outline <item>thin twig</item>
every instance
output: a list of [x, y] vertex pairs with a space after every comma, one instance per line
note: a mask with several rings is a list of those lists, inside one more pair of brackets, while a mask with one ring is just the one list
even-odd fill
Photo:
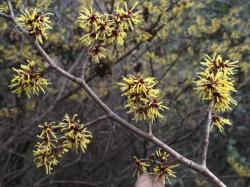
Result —
[[0, 12], [0, 17], [7, 19], [10, 19], [10, 16], [4, 13]]
[[15, 18], [12, 5], [11, 4], [10, 0], [5, 1], [7, 2], [8, 7], [10, 15], [8, 16], [12, 19], [16, 19]]
[[208, 117], [206, 125], [205, 123], [204, 132], [203, 138], [202, 155], [202, 164], [205, 168], [206, 167], [207, 155], [209, 141], [209, 137], [210, 133], [209, 134], [211, 124], [212, 122], [212, 118], [214, 106], [214, 100], [212, 100], [209, 105], [208, 112]]
[[110, 116], [106, 115], [102, 115], [104, 116], [99, 117], [96, 119], [92, 121], [85, 124], [86, 127], [92, 127], [92, 125], [93, 125], [100, 122], [110, 118]]

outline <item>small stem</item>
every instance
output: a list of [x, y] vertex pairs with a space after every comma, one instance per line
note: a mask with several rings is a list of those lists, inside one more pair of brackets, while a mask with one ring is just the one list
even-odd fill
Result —
[[10, 15], [10, 18], [14, 20], [15, 18], [13, 10], [13, 8], [10, 1], [8, 0], [6, 1], [7, 3]]
[[10, 16], [2, 12], [0, 12], [0, 17], [7, 19], [10, 19]]
[[214, 100], [212, 100], [209, 105], [208, 112], [208, 117], [207, 122], [204, 128], [203, 142], [202, 151], [202, 162], [201, 164], [205, 167], [206, 167], [207, 155], [209, 141], [209, 137], [210, 133], [209, 134], [211, 124], [212, 122], [212, 115], [214, 107]]
[[108, 115], [104, 115], [102, 116], [101, 116], [94, 120], [85, 124], [85, 127], [90, 127], [97, 123], [105, 120], [110, 118], [110, 116]]

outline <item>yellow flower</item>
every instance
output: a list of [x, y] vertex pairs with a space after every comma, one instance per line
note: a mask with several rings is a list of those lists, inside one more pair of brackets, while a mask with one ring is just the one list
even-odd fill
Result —
[[96, 62], [99, 62], [99, 60], [104, 58], [106, 57], [107, 49], [100, 45], [96, 45], [98, 46], [94, 46], [92, 50], [91, 48], [91, 55], [92, 59]]
[[162, 162], [164, 162], [168, 160], [169, 156], [170, 155], [166, 152], [161, 150], [163, 149], [160, 148], [156, 150], [154, 154], [152, 154], [152, 156], [154, 159], [158, 159]]
[[200, 62], [204, 67], [202, 68], [202, 72], [198, 73], [198, 80], [194, 81], [196, 85], [197, 95], [203, 100], [214, 101], [213, 115], [213, 119], [212, 126], [215, 126], [219, 128], [220, 132], [223, 132], [223, 125], [231, 125], [230, 121], [218, 115], [219, 112], [223, 112], [228, 111], [232, 109], [231, 105], [237, 105], [237, 103], [231, 96], [232, 92], [237, 92], [234, 87], [234, 82], [231, 76], [235, 74], [236, 65], [237, 61], [233, 62], [229, 60], [223, 60], [221, 56], [215, 53], [212, 58], [208, 56], [205, 57], [205, 62]]
[[134, 118], [133, 119], [137, 121], [140, 121], [147, 120], [147, 110], [146, 108], [142, 106], [138, 106], [138, 104], [136, 103], [134, 104], [129, 102], [129, 101], [128, 99], [128, 103], [125, 107], [125, 108], [129, 108], [130, 109], [126, 112], [130, 114], [130, 113], [134, 115]]
[[7, 3], [3, 4], [0, 4], [0, 11], [5, 12], [9, 11], [8, 10], [8, 8]]
[[46, 174], [50, 174], [52, 170], [52, 167], [58, 164], [58, 160], [57, 160], [55, 155], [53, 153], [50, 146], [43, 145], [38, 143], [37, 146], [36, 144], [37, 149], [33, 151], [34, 161], [37, 167], [37, 168], [43, 166], [45, 167], [46, 173]]
[[164, 178], [168, 180], [167, 181], [171, 184], [169, 177], [169, 176], [174, 177], [176, 177], [176, 172], [172, 170], [174, 169], [172, 168], [175, 168], [179, 166], [180, 165], [174, 165], [170, 166], [166, 165], [155, 165], [153, 169], [154, 174], [156, 174], [158, 178], [162, 177], [162, 176], [166, 177]]
[[170, 161], [169, 160], [169, 154], [161, 149], [157, 149], [153, 155], [151, 157], [153, 160], [154, 166], [153, 164], [152, 172], [157, 175], [158, 178], [164, 176], [168, 181], [170, 184], [169, 176], [174, 177], [176, 177], [176, 172], [173, 171], [173, 167], [174, 168], [180, 165], [178, 164], [172, 165]]
[[128, 108], [128, 113], [132, 113], [134, 115], [134, 119], [137, 121], [146, 120], [150, 122], [152, 124], [155, 120], [155, 119], [159, 117], [163, 117], [164, 116], [160, 113], [160, 109], [162, 111], [168, 107], [164, 106], [162, 101], [160, 101], [160, 90], [155, 88], [157, 81], [154, 77], [148, 77], [144, 78], [143, 76], [138, 76], [128, 75], [127, 77], [123, 77], [123, 82], [119, 83], [121, 91], [124, 93], [121, 95], [127, 97], [127, 103], [124, 108]]
[[225, 75], [229, 76], [235, 74], [235, 69], [239, 66], [235, 65], [239, 62], [237, 61], [232, 62], [229, 60], [223, 60], [221, 56], [214, 53], [213, 57], [212, 58], [207, 55], [206, 54], [205, 61], [200, 63], [205, 66], [206, 70], [212, 72], [218, 71], [222, 71]]
[[126, 32], [123, 32], [125, 31], [118, 28], [112, 28], [110, 34], [108, 38], [108, 42], [112, 44], [118, 43], [116, 44], [121, 45], [123, 45], [126, 37], [127, 36]]
[[[54, 166], [58, 164], [60, 159], [69, 149], [73, 149], [77, 152], [80, 149], [85, 153], [88, 144], [89, 144], [92, 137], [90, 132], [81, 124], [79, 120], [76, 120], [77, 115], [75, 114], [71, 119], [68, 114], [65, 114], [64, 118], [61, 123], [56, 125], [55, 122], [49, 122], [51, 123], [46, 122], [42, 125], [37, 126], [43, 130], [38, 136], [39, 140], [35, 146], [37, 148], [33, 151], [34, 161], [37, 167], [44, 166], [47, 174], [51, 172]], [[57, 133], [55, 132], [57, 129]]]
[[123, 83], [119, 83], [117, 84], [121, 86], [121, 91], [125, 93], [123, 93], [124, 96], [131, 95], [131, 93], [145, 95], [149, 94], [153, 97], [157, 97], [159, 93], [159, 91], [157, 90], [152, 90], [153, 87], [158, 83], [156, 79], [157, 78], [151, 77], [143, 78], [143, 76], [139, 76], [127, 75], [127, 77], [123, 77]]
[[215, 102], [215, 107], [214, 105], [215, 111], [219, 112], [223, 112], [230, 111], [232, 109], [231, 105], [237, 105], [237, 101], [234, 100], [229, 93], [214, 93], [213, 95]]
[[236, 92], [236, 91], [233, 85], [233, 82], [229, 80], [227, 76], [221, 71], [218, 71], [217, 73], [206, 71], [202, 71], [204, 72], [199, 73], [198, 79], [199, 80], [195, 81], [197, 87], [196, 87], [198, 95], [204, 100], [209, 100], [213, 99], [216, 94], [217, 96], [217, 93], [225, 93]]
[[101, 17], [98, 12], [93, 12], [93, 9], [91, 8], [89, 9], [85, 8], [80, 14], [79, 19], [78, 17], [79, 26], [84, 29], [85, 33], [80, 39], [81, 42], [87, 46], [94, 44], [94, 42], [100, 39], [99, 36], [100, 33], [101, 32], [97, 31], [101, 29], [101, 25], [103, 26], [104, 24], [102, 20], [101, 21]]
[[34, 61], [31, 61], [27, 60], [27, 65], [21, 65], [21, 67], [20, 69], [12, 68], [15, 73], [16, 73], [12, 79], [11, 82], [10, 86], [9, 86], [13, 93], [18, 94], [19, 97], [22, 93], [25, 93], [29, 98], [31, 93], [38, 95], [40, 91], [40, 90], [44, 93], [45, 93], [44, 88], [48, 86], [48, 80], [45, 78], [43, 78], [42, 72], [40, 72], [36, 65]]
[[236, 62], [232, 62], [232, 64], [229, 60], [223, 61], [222, 62], [222, 58], [219, 54], [218, 56], [214, 55], [213, 59], [208, 56], [206, 56], [206, 62], [201, 63], [205, 66], [202, 70], [202, 72], [198, 73], [198, 79], [199, 80], [195, 81], [197, 93], [199, 97], [203, 100], [214, 100], [215, 102], [215, 108], [218, 112], [222, 112], [227, 111], [231, 109], [231, 104], [237, 105], [236, 104], [238, 103], [231, 97], [231, 93], [236, 91], [234, 87], [234, 81], [233, 81], [231, 76], [235, 73]]
[[213, 115], [212, 118], [212, 127], [215, 126], [219, 129], [220, 132], [224, 132], [224, 126], [227, 125], [232, 125], [229, 119], [227, 119], [217, 115]]
[[68, 152], [68, 149], [63, 145], [61, 145], [61, 140], [56, 135], [55, 130], [61, 126], [59, 125], [55, 125], [55, 122], [46, 122], [42, 125], [38, 125], [38, 127], [42, 129], [42, 132], [38, 135], [36, 136], [40, 139], [39, 140], [35, 146], [36, 148], [33, 152], [34, 161], [37, 167], [45, 166], [46, 174], [48, 174], [52, 172], [53, 166], [57, 165], [59, 162], [59, 158], [61, 158], [65, 152]]
[[100, 16], [98, 12], [94, 12], [92, 8], [88, 9], [86, 8], [81, 12], [80, 13], [80, 17], [79, 15], [78, 21], [80, 25], [80, 27], [85, 28], [89, 28], [89, 26], [93, 26], [93, 25], [98, 23], [100, 19]]
[[82, 123], [81, 125], [79, 120], [76, 120], [77, 115], [75, 114], [71, 119], [68, 114], [65, 114], [64, 118], [60, 124], [62, 127], [61, 131], [64, 134], [62, 138], [63, 140], [63, 145], [67, 148], [71, 149], [75, 149], [76, 151], [77, 152], [79, 148], [81, 149], [84, 154], [86, 150], [87, 149], [87, 145], [91, 142], [90, 138], [92, 138], [91, 132], [89, 132], [86, 128], [85, 129], [83, 124]]
[[134, 172], [133, 177], [136, 175], [137, 177], [141, 176], [139, 175], [147, 171], [147, 169], [150, 165], [150, 164], [142, 160], [140, 160], [136, 157], [135, 156], [133, 157], [135, 160], [135, 166], [136, 168]]
[[[65, 114], [64, 118], [61, 123], [57, 125], [53, 122], [49, 123], [45, 122], [44, 124], [38, 126], [43, 130], [38, 136], [39, 140], [35, 146], [37, 148], [33, 151], [34, 161], [37, 167], [44, 166], [47, 174], [51, 173], [53, 167], [59, 163], [59, 159], [70, 149], [74, 149], [76, 152], [80, 149], [85, 153], [87, 146], [91, 141], [90, 140], [92, 137], [91, 133], [81, 124], [79, 120], [76, 120], [77, 115], [75, 114], [71, 119], [68, 114]], [[57, 129], [57, 133], [55, 132]]]
[[42, 125], [38, 125], [38, 127], [42, 129], [42, 132], [38, 135], [37, 136], [38, 138], [42, 140], [41, 146], [42, 145], [44, 145], [53, 146], [57, 141], [56, 133], [54, 131], [57, 127], [56, 125], [55, 127], [55, 122], [52, 122], [48, 123], [46, 122]]
[[134, 156], [136, 167], [136, 171], [135, 169], [134, 175], [137, 174], [138, 176], [142, 173], [147, 173], [151, 174], [156, 175], [157, 178], [161, 178], [163, 177], [168, 180], [169, 184], [170, 183], [169, 176], [174, 177], [176, 177], [176, 172], [172, 170], [176, 167], [180, 165], [178, 164], [174, 164], [173, 166], [174, 161], [170, 161], [169, 159], [170, 155], [166, 152], [160, 149], [158, 149], [148, 158], [142, 159], [138, 159], [135, 157]]
[[159, 118], [157, 117], [162, 118], [163, 116], [160, 112], [159, 110], [164, 111], [164, 109], [168, 109], [169, 108], [165, 106], [164, 107], [163, 102], [156, 100], [158, 99], [154, 99], [150, 101], [148, 101], [147, 117], [150, 120], [151, 124], [154, 123], [155, 119]]
[[17, 18], [17, 20], [20, 24], [26, 28], [30, 35], [34, 37], [35, 39], [41, 43], [43, 43], [43, 38], [47, 39], [47, 29], [51, 29], [50, 25], [49, 25], [50, 23], [48, 15], [52, 14], [50, 13], [45, 14], [37, 12], [35, 8], [33, 11], [28, 11], [26, 10], [22, 12], [24, 14]]
[[104, 14], [101, 18], [96, 25], [96, 28], [95, 28], [98, 38], [99, 36], [100, 41], [105, 41], [109, 36], [111, 32], [112, 28], [112, 22], [113, 21], [109, 20], [109, 16]]
[[130, 25], [130, 27], [133, 31], [133, 25], [138, 24], [140, 21], [139, 15], [140, 11], [134, 12], [135, 6], [136, 8], [137, 3], [134, 4], [131, 9], [129, 9], [126, 2], [124, 4], [125, 10], [122, 8], [121, 8], [119, 4], [117, 6], [115, 12], [116, 10], [116, 13], [114, 17], [115, 21], [115, 22], [118, 26], [118, 28], [127, 29]]
[[98, 38], [97, 34], [95, 32], [91, 31], [88, 32], [79, 39], [81, 43], [82, 43], [87, 46], [89, 46], [95, 43], [95, 42]]
[[80, 14], [78, 18], [79, 27], [83, 28], [84, 35], [80, 37], [80, 41], [85, 45], [92, 48], [90, 51], [93, 58], [93, 46], [101, 46], [105, 49], [106, 53], [100, 52], [100, 54], [98, 49], [98, 55], [94, 55], [94, 61], [98, 61], [99, 57], [104, 58], [108, 55], [106, 54], [108, 47], [115, 44], [123, 45], [129, 29], [129, 26], [132, 30], [134, 25], [139, 23], [139, 12], [134, 11], [136, 4], [129, 10], [125, 2], [125, 9], [123, 9], [118, 5], [115, 10], [114, 14], [101, 13], [95, 12], [92, 8], [88, 9], [85, 8]]

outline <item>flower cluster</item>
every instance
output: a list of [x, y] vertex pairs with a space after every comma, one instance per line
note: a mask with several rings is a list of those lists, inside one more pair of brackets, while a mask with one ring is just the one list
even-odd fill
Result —
[[140, 176], [140, 174], [147, 172], [150, 174], [155, 175], [159, 178], [163, 177], [170, 183], [169, 177], [176, 177], [176, 172], [172, 170], [179, 165], [177, 164], [173, 164], [175, 163], [174, 161], [170, 161], [169, 157], [171, 157], [166, 152], [161, 150], [162, 149], [157, 149], [149, 158], [145, 159], [137, 159], [135, 156], [135, 164], [136, 168], [134, 174], [135, 175]]
[[25, 65], [21, 65], [21, 67], [20, 69], [12, 68], [15, 73], [16, 73], [12, 79], [11, 82], [10, 86], [9, 86], [13, 93], [18, 94], [19, 97], [22, 93], [25, 93], [29, 98], [31, 93], [38, 95], [40, 91], [40, 90], [44, 93], [45, 93], [44, 88], [46, 88], [48, 85], [49, 84], [47, 79], [43, 77], [42, 73], [37, 66], [35, 61], [31, 61], [27, 60], [27, 64]]
[[237, 61], [233, 62], [229, 60], [223, 60], [220, 55], [214, 54], [212, 58], [206, 55], [205, 62], [200, 63], [205, 67], [202, 68], [202, 72], [198, 73], [198, 80], [195, 82], [198, 95], [202, 100], [213, 101], [214, 103], [212, 126], [217, 126], [222, 133], [223, 131], [223, 125], [231, 125], [231, 122], [227, 119], [220, 117], [218, 113], [227, 111], [231, 110], [232, 105], [236, 105], [237, 103], [231, 96], [232, 92], [236, 92], [234, 86], [234, 82], [232, 77], [235, 73], [237, 65], [236, 66]]
[[[58, 158], [58, 154], [56, 154], [55, 149], [56, 149], [58, 144], [58, 140], [55, 132], [54, 132], [56, 128], [58, 128], [59, 127], [55, 125], [54, 122], [48, 123], [46, 122], [42, 125], [37, 126], [42, 129], [42, 132], [38, 135], [36, 136], [40, 139], [39, 140], [35, 146], [37, 148], [33, 151], [34, 161], [35, 162], [37, 167], [39, 167], [44, 166], [47, 174], [52, 172], [52, 167], [58, 164], [59, 163]], [[65, 148], [63, 151], [67, 151]]]
[[37, 126], [43, 131], [37, 136], [39, 140], [35, 146], [37, 148], [33, 151], [34, 161], [37, 167], [45, 167], [46, 173], [48, 174], [52, 172], [53, 166], [56, 166], [59, 162], [59, 160], [68, 150], [73, 149], [77, 151], [80, 147], [83, 153], [85, 153], [87, 146], [90, 142], [90, 138], [92, 138], [91, 133], [85, 128], [83, 124], [81, 124], [79, 120], [76, 120], [77, 115], [75, 114], [71, 119], [68, 114], [65, 114], [64, 119], [59, 124], [55, 124], [55, 122], [48, 123], [46, 122], [42, 125]]
[[19, 17], [17, 19], [18, 22], [27, 29], [28, 33], [41, 43], [43, 43], [43, 38], [47, 39], [47, 29], [51, 29], [50, 25], [49, 25], [50, 23], [48, 15], [52, 14], [50, 13], [48, 13], [44, 14], [36, 11], [36, 9], [35, 9], [31, 12], [30, 10], [30, 12], [26, 10], [22, 12], [23, 14]]
[[62, 131], [64, 135], [62, 138], [63, 140], [63, 146], [64, 144], [67, 148], [76, 150], [76, 152], [77, 152], [79, 148], [85, 153], [87, 146], [90, 142], [90, 139], [88, 138], [92, 138], [92, 136], [90, 132], [89, 133], [82, 123], [81, 125], [79, 120], [76, 120], [77, 115], [75, 114], [71, 119], [68, 114], [66, 114], [63, 120], [60, 124], [61, 124]]
[[8, 8], [7, 4], [0, 4], [0, 11], [5, 12], [7, 12]]
[[85, 33], [80, 39], [81, 42], [90, 48], [90, 53], [93, 60], [99, 62], [99, 59], [105, 58], [108, 50], [107, 47], [113, 44], [123, 45], [128, 32], [131, 28], [133, 31], [133, 25], [139, 23], [139, 11], [134, 11], [136, 3], [130, 10], [125, 2], [125, 8], [121, 8], [118, 4], [115, 10], [114, 14], [109, 14], [105, 13], [101, 14], [97, 12], [93, 11], [93, 9], [84, 9], [80, 14], [79, 19], [78, 17], [79, 26], [83, 29]]
[[160, 90], [155, 88], [157, 82], [156, 78], [152, 77], [149, 77], [145, 78], [142, 76], [138, 75], [138, 76], [129, 75], [125, 77], [123, 77], [123, 82], [117, 84], [121, 86], [121, 91], [123, 92], [122, 96], [125, 96], [127, 99], [127, 104], [124, 108], [128, 108], [128, 113], [132, 113], [133, 114], [136, 121], [141, 120], [146, 120], [150, 122], [151, 125], [155, 120], [155, 119], [159, 117], [163, 117], [159, 110], [163, 110], [168, 108], [162, 104], [164, 103], [161, 101], [161, 95]]

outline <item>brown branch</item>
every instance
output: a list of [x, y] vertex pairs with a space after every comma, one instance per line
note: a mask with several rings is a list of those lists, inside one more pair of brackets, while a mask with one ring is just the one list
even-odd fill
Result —
[[[38, 51], [44, 58], [49, 64], [49, 65], [63, 76], [74, 82], [79, 84], [92, 99], [105, 111], [110, 118], [117, 122], [129, 130], [134, 134], [151, 142], [158, 146], [167, 152], [172, 156], [178, 161], [183, 164], [191, 168], [206, 177], [208, 181], [216, 186], [220, 187], [224, 187], [227, 186], [217, 178], [210, 170], [203, 166], [188, 159], [177, 152], [169, 146], [154, 136], [146, 133], [138, 128], [134, 126], [124, 119], [119, 116], [115, 113], [104, 103], [102, 101], [93, 91], [86, 83], [84, 79], [82, 78], [76, 77], [59, 67], [56, 63], [44, 50], [37, 41], [35, 41], [27, 34], [25, 34], [25, 35]], [[15, 18], [16, 17], [12, 16], [11, 20], [16, 24], [20, 31], [24, 31], [24, 29], [22, 28], [17, 24], [16, 23]], [[9, 0], [7, 0], [8, 4], [10, 8], [11, 15], [13, 15], [13, 11]]]
[[92, 125], [93, 125], [100, 122], [110, 118], [110, 116], [106, 115], [102, 115], [104, 116], [101, 116], [94, 120], [85, 124], [84, 126], [87, 127], [92, 127]]
[[224, 187], [225, 185], [212, 173], [206, 168], [184, 157], [167, 145], [155, 137], [148, 134], [129, 123], [125, 120], [116, 114], [107, 106], [102, 102], [99, 98], [86, 83], [82, 78], [79, 78], [72, 75], [65, 71], [55, 64], [55, 63], [47, 54], [43, 49], [38, 42], [33, 42], [33, 43], [41, 55], [45, 58], [52, 68], [59, 72], [60, 74], [77, 83], [82, 86], [82, 87], [91, 98], [114, 120], [116, 121], [131, 131], [139, 136], [148, 140], [157, 145], [166, 151], [180, 162], [195, 170], [200, 173], [209, 178], [209, 181], [213, 183], [217, 186], [219, 186]]
[[208, 117], [206, 125], [205, 123], [204, 132], [203, 138], [202, 155], [202, 162], [201, 162], [204, 167], [206, 167], [207, 155], [209, 141], [209, 137], [210, 133], [209, 134], [211, 124], [212, 122], [212, 116], [214, 105], [214, 100], [212, 100], [209, 105], [208, 112]]
[[6, 0], [8, 6], [9, 12], [10, 15], [9, 15], [11, 19], [15, 19], [13, 8], [11, 3], [10, 0]]

